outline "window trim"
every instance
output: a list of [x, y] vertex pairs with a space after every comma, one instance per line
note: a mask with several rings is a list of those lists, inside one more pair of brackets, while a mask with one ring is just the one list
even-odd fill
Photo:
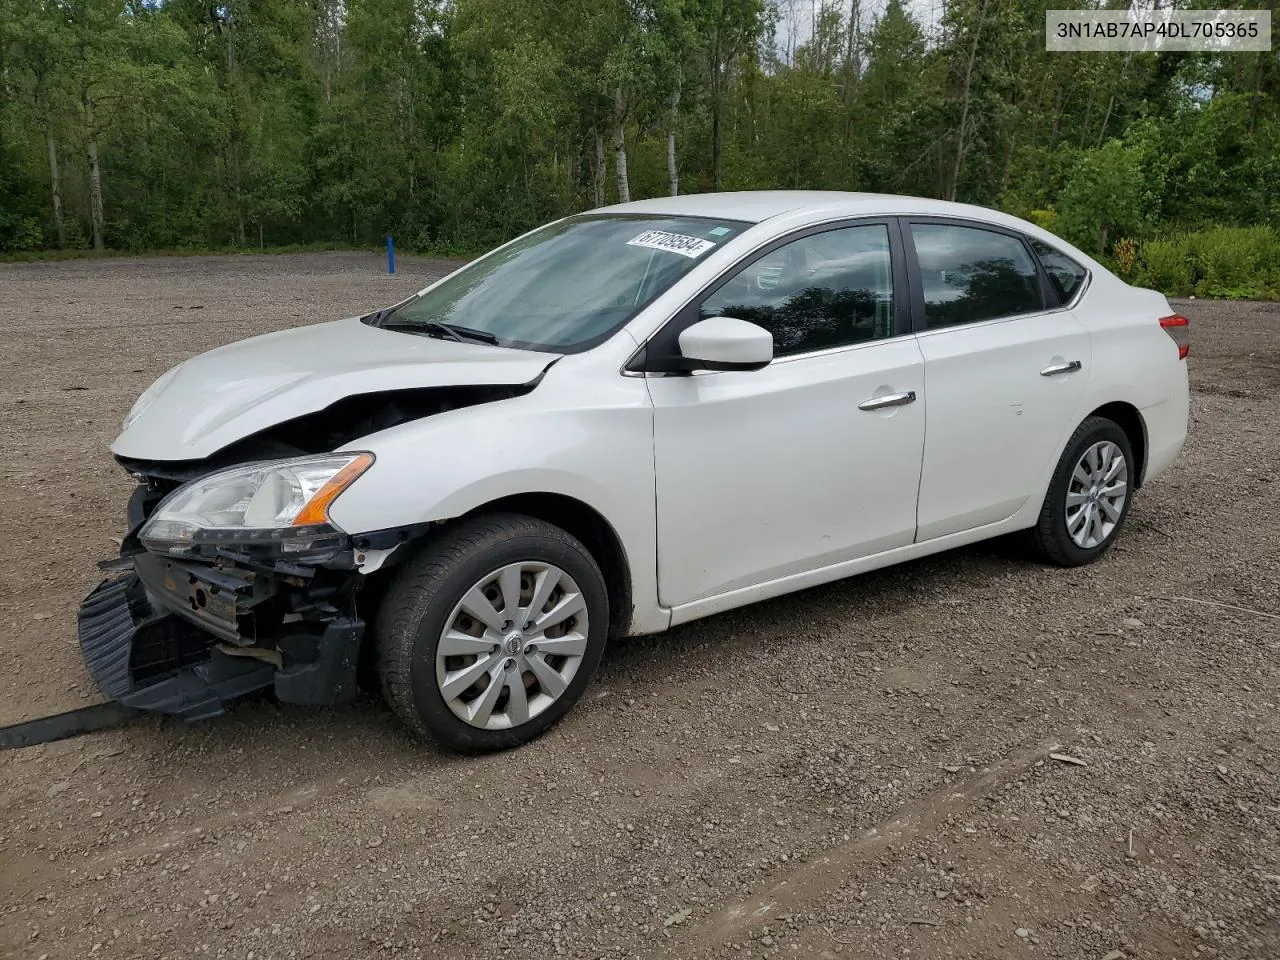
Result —
[[689, 298], [635, 351], [623, 366], [622, 373], [630, 376], [688, 374], [668, 361], [678, 356], [678, 336], [699, 320], [699, 304], [716, 292], [741, 270], [785, 245], [814, 235], [857, 226], [884, 226], [888, 235], [893, 293], [893, 334], [884, 338], [825, 347], [815, 350], [774, 357], [774, 363], [816, 356], [886, 342], [913, 334], [911, 288], [900, 218], [890, 215], [869, 215], [828, 221], [803, 227], [778, 237], [742, 255]]
[[[912, 329], [917, 335], [973, 327], [978, 325], [1040, 315], [1067, 308], [1060, 302], [1046, 271], [1024, 234], [1014, 229], [970, 218], [931, 215], [900, 217], [900, 230], [906, 255], [910, 285]], [[913, 239], [907, 242], [912, 226], [923, 225], [966, 227], [1003, 235], [1020, 242], [1036, 271], [1041, 301], [1040, 309], [978, 320], [973, 322], [934, 327], [928, 327], [923, 290], [922, 273]]]
[[1054, 245], [1038, 238], [1027, 238], [1027, 245], [1031, 250], [1033, 256], [1048, 279], [1049, 273], [1040, 256], [1035, 249], [1033, 241], [1038, 241], [1069, 261], [1083, 272], [1083, 277], [1070, 299], [1064, 302], [1059, 295], [1056, 287], [1050, 278], [1049, 287], [1054, 299], [1061, 309], [1070, 309], [1077, 305], [1092, 281], [1092, 271], [1086, 266], [1080, 263]]

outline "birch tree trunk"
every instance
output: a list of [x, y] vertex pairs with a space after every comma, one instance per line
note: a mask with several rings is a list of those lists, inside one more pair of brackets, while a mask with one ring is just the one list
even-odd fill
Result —
[[670, 107], [670, 121], [667, 136], [667, 166], [669, 179], [670, 195], [676, 197], [679, 193], [679, 178], [676, 157], [676, 134], [675, 130], [680, 99], [680, 90], [678, 86], [672, 96]]
[[319, 0], [316, 6], [316, 16], [314, 34], [315, 42], [320, 51], [322, 91], [323, 100], [326, 105], [332, 104], [332, 84], [337, 56], [337, 50], [340, 34], [335, 25], [337, 19], [333, 0]]
[[234, 184], [234, 201], [237, 223], [237, 245], [242, 248], [246, 245], [246, 233], [243, 194], [241, 183], [240, 151], [238, 140], [233, 140], [231, 148], [232, 173]]
[[667, 135], [667, 142], [666, 146], [670, 196], [679, 196], [679, 179], [676, 161], [676, 135], [674, 129], [669, 129]]
[[962, 168], [971, 96], [971, 84], [977, 49], [981, 34], [987, 8], [990, 0], [983, 0], [974, 34], [966, 69], [962, 97], [962, 114], [958, 133], [956, 154], [947, 198], [950, 202], [956, 200], [959, 178]]
[[52, 203], [58, 238], [58, 247], [63, 248], [66, 244], [66, 236], [61, 187], [56, 144], [51, 123], [46, 123], [46, 134], [51, 180]]
[[859, 60], [861, 19], [860, 14], [860, 0], [851, 0], [846, 36], [845, 66], [850, 78], [846, 91], [847, 98], [852, 100], [852, 91], [861, 72]]
[[630, 195], [625, 138], [625, 118], [623, 94], [620, 87], [615, 91], [614, 102], [614, 120], [615, 124], [614, 135], [614, 144], [618, 194], [620, 203], [630, 202]]
[[845, 39], [844, 61], [842, 66], [843, 84], [841, 95], [846, 114], [841, 137], [842, 144], [847, 148], [855, 135], [853, 105], [855, 98], [855, 92], [860, 81], [861, 69], [859, 61], [860, 53], [860, 0], [850, 0], [850, 7]]
[[[1105, 112], [1100, 130], [1097, 146], [1100, 148], [1105, 141], [1106, 135], [1106, 131], [1113, 109], [1115, 101], [1115, 94], [1113, 90], [1109, 98], [1107, 108]], [[1123, 82], [1132, 57], [1132, 52], [1128, 52], [1125, 56], [1119, 76], [1120, 82]]]
[[94, 116], [94, 104], [92, 93], [86, 89], [83, 97], [86, 126], [86, 146], [89, 165], [90, 189], [90, 205], [93, 249], [98, 252], [104, 251], [104, 213], [98, 152], [97, 133]]
[[595, 136], [596, 159], [593, 182], [595, 206], [600, 207], [605, 205], [605, 199], [606, 158], [603, 137], [597, 132]]
[[[712, 148], [713, 188], [716, 192], [721, 190], [723, 185], [722, 168], [722, 108], [720, 88], [720, 68], [718, 63], [714, 63], [712, 69], [711, 101], [712, 115]], [[715, 56], [718, 56], [718, 47]]]
[[[232, 189], [236, 220], [236, 243], [241, 248], [246, 247], [246, 228], [241, 167], [240, 146], [242, 137], [241, 106], [237, 99], [232, 101], [231, 127], [229, 133], [229, 158], [233, 183]], [[237, 71], [236, 38], [238, 23], [235, 0], [227, 3], [225, 24], [226, 34], [226, 88], [228, 93], [237, 98], [239, 93], [234, 84]]]

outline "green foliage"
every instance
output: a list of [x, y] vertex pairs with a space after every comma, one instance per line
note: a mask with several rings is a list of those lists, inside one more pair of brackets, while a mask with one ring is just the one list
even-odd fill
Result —
[[1057, 228], [1058, 215], [1056, 209], [1052, 204], [1043, 209], [1034, 209], [1029, 211], [1024, 217], [1039, 227], [1051, 232], [1055, 232]]
[[1280, 299], [1280, 233], [1269, 227], [1240, 228], [1216, 227], [1207, 230], [1182, 233], [1166, 239], [1154, 239], [1142, 244], [1139, 253], [1140, 267], [1137, 282], [1175, 296], [1195, 296], [1237, 299]]
[[1116, 242], [1112, 252], [1119, 275], [1123, 278], [1130, 278], [1136, 264], [1138, 252], [1138, 245], [1132, 237], [1124, 237]]
[[[403, 248], [471, 253], [557, 216], [616, 200], [624, 188], [636, 199], [669, 191], [668, 138], [681, 191], [794, 188], [849, 189], [944, 197], [996, 206], [1032, 220], [1164, 289], [1218, 295], [1275, 289], [1268, 235], [1210, 228], [1280, 227], [1280, 61], [1268, 54], [1047, 54], [1042, 35], [1046, 0], [953, 0], [938, 23], [921, 24], [913, 4], [889, 0], [877, 16], [870, 5], [816, 0], [812, 10], [780, 0], [218, 0], [0, 0], [0, 253], [89, 246], [99, 231], [107, 250], [262, 248], [290, 244], [373, 245], [392, 232]], [[100, 192], [90, 173], [90, 153], [98, 156]], [[101, 193], [101, 231], [91, 214]]]
[[1174, 296], [1190, 296], [1194, 291], [1194, 276], [1192, 262], [1181, 238], [1150, 240], [1141, 245], [1139, 255], [1142, 266], [1138, 281], [1141, 285], [1153, 288]]
[[1158, 221], [1165, 178], [1164, 146], [1157, 126], [1147, 119], [1133, 125], [1123, 139], [1110, 139], [1100, 147], [1080, 154], [1059, 199], [1060, 213], [1059, 226], [1064, 236], [1088, 252], [1101, 256], [1110, 252], [1110, 240], [1122, 235], [1143, 235]]
[[40, 199], [35, 195], [33, 181], [27, 177], [16, 167], [14, 153], [9, 149], [4, 137], [4, 130], [0, 127], [0, 251], [10, 250], [21, 251], [37, 249], [43, 245], [43, 238], [39, 223]]
[[1179, 223], [1200, 224], [1229, 222], [1258, 223], [1276, 219], [1280, 204], [1280, 128], [1267, 113], [1276, 109], [1258, 93], [1222, 93], [1206, 103], [1186, 106], [1169, 121], [1163, 133], [1164, 149], [1169, 152], [1170, 173], [1167, 194], [1167, 213]]

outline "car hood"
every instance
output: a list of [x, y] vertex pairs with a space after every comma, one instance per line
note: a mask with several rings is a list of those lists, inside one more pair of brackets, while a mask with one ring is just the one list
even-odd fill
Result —
[[281, 422], [321, 410], [346, 397], [358, 394], [412, 388], [525, 384], [537, 378], [559, 355], [447, 340], [379, 329], [354, 318], [271, 333], [234, 343], [194, 357], [161, 378], [140, 400], [139, 410], [110, 448], [119, 457], [149, 460], [187, 460], [207, 457], [228, 445]]

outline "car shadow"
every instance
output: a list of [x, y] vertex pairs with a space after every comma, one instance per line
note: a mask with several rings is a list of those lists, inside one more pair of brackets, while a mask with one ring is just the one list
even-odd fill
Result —
[[[596, 678], [578, 709], [590, 709], [593, 691], [627, 685], [637, 672], [660, 684], [664, 669], [681, 676], [691, 667], [712, 667], [740, 648], [757, 649], [756, 637], [783, 633], [802, 622], [805, 637], [918, 607], [921, 612], [954, 598], [974, 599], [974, 585], [1034, 564], [1016, 542], [1000, 538], [829, 583], [686, 623], [661, 634], [625, 638], [611, 642]], [[151, 740], [153, 749], [186, 745], [199, 755], [232, 754], [253, 765], [255, 753], [270, 757], [283, 749], [296, 758], [301, 776], [323, 776], [332, 755], [375, 757], [379, 770], [402, 765], [420, 771], [423, 763], [442, 770], [483, 759], [454, 753], [411, 736], [382, 699], [375, 677], [364, 673], [355, 699], [346, 704], [321, 708], [281, 703], [267, 690], [231, 702], [223, 716], [189, 725], [173, 718], [147, 718], [132, 728], [131, 739]], [[869, 633], [867, 643], [887, 649], [898, 641]]]
[[652, 656], [658, 646], [666, 653], [704, 651], [712, 658], [722, 652], [724, 646], [743, 641], [741, 634], [777, 634], [800, 622], [807, 622], [806, 634], [917, 607], [924, 610], [962, 594], [971, 594], [973, 585], [987, 578], [1002, 577], [1020, 568], [1037, 565], [1016, 538], [998, 538], [827, 583], [682, 624], [660, 634], [623, 638], [612, 643], [602, 665], [602, 671], [635, 669]]

